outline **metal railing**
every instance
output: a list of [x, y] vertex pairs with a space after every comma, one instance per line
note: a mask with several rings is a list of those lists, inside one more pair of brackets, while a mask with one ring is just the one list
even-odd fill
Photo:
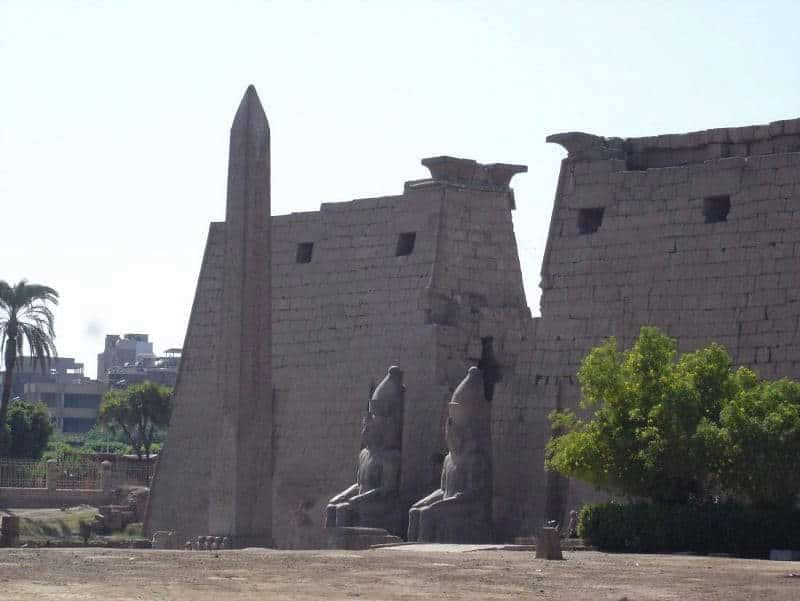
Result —
[[0, 487], [9, 487], [42, 488], [46, 487], [46, 462], [29, 460], [0, 458]]
[[116, 462], [112, 464], [111, 475], [111, 481], [113, 486], [120, 486], [124, 485], [131, 486], [150, 486], [154, 472], [155, 466], [153, 462], [136, 464], [128, 462]]
[[[59, 461], [49, 465], [51, 472], [55, 477], [55, 489], [100, 489], [102, 485], [102, 472], [101, 461], [97, 460], [78, 459], [78, 460]], [[0, 458], [0, 488], [10, 487], [19, 488], [47, 488], [48, 462], [17, 459]], [[155, 469], [154, 463], [144, 463], [138, 464], [127, 461], [117, 461], [111, 463], [110, 482], [113, 487], [126, 486], [149, 486]]]
[[56, 489], [101, 489], [100, 462], [72, 461], [56, 462]]

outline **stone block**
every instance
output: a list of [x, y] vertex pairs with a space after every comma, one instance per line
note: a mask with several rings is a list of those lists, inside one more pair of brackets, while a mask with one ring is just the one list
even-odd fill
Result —
[[540, 532], [539, 536], [536, 541], [536, 559], [559, 560], [563, 559], [561, 548], [561, 541], [560, 534], [557, 528], [547, 527], [543, 527]]

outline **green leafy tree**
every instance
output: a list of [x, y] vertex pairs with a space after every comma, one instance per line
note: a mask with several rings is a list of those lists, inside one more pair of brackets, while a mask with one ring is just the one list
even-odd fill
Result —
[[47, 446], [53, 431], [46, 406], [40, 403], [30, 403], [16, 399], [10, 402], [7, 418], [7, 422], [5, 426], [8, 430], [8, 456], [14, 458], [40, 459]]
[[97, 423], [93, 428], [78, 437], [75, 441], [78, 445], [81, 451], [87, 453], [102, 453], [107, 452], [121, 454], [130, 452], [125, 436], [121, 431], [112, 432]]
[[765, 381], [741, 391], [722, 408], [719, 426], [712, 430], [717, 446], [718, 467], [722, 486], [731, 493], [747, 497], [755, 506], [765, 508], [794, 507], [800, 490], [800, 472], [797, 468], [797, 461], [800, 456], [800, 384], [783, 379], [776, 381]]
[[160, 386], [152, 382], [148, 381], [143, 383], [129, 386], [124, 389], [109, 390], [105, 395], [99, 411], [98, 419], [101, 424], [112, 432], [120, 432], [139, 457], [144, 454], [149, 458], [154, 442], [158, 439], [161, 430], [168, 425], [172, 409], [172, 388]]
[[[1, 426], [6, 423], [14, 371], [27, 343], [34, 366], [40, 366], [43, 372], [49, 367], [51, 357], [58, 355], [54, 344], [54, 316], [48, 304], [56, 305], [58, 301], [58, 293], [52, 288], [37, 284], [28, 284], [26, 280], [22, 280], [13, 286], [0, 279], [0, 350], [4, 356], [4, 374], [2, 395], [0, 399], [0, 438], [8, 432]], [[0, 441], [0, 452], [8, 446], [8, 439], [3, 437]]]
[[50, 438], [47, 447], [42, 456], [42, 459], [47, 460], [53, 459], [60, 462], [73, 461], [77, 461], [79, 454], [78, 450], [74, 446], [70, 444], [68, 439], [58, 432], [54, 432]]
[[724, 347], [713, 345], [693, 353], [686, 354], [676, 363], [677, 342], [652, 327], [644, 327], [631, 349], [620, 353], [613, 338], [591, 351], [584, 360], [578, 374], [582, 395], [581, 408], [593, 412], [590, 418], [582, 419], [572, 412], [556, 412], [550, 416], [554, 431], [560, 433], [551, 440], [547, 449], [547, 464], [549, 468], [615, 493], [669, 503], [683, 502], [692, 497], [703, 497], [716, 480], [715, 466], [721, 463], [718, 425], [722, 407], [741, 390], [756, 385], [756, 376], [748, 369], [733, 370], [731, 359]]

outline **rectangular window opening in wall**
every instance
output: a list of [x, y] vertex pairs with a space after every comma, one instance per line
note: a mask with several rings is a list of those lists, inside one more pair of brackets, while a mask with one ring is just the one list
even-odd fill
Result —
[[89, 418], [63, 417], [63, 433], [85, 433], [92, 429], [95, 424], [96, 419]]
[[604, 207], [591, 208], [579, 209], [577, 225], [579, 234], [583, 235], [595, 233], [600, 227], [603, 221]]
[[296, 259], [296, 263], [310, 263], [312, 258], [313, 252], [313, 242], [304, 242], [297, 245]]
[[399, 233], [396, 250], [396, 256], [403, 256], [412, 254], [414, 249], [416, 234], [415, 232]]
[[67, 408], [92, 409], [98, 409], [102, 401], [102, 396], [98, 394], [68, 393], [64, 393], [64, 407]]
[[726, 222], [731, 207], [729, 195], [720, 195], [705, 198], [703, 204], [703, 212], [706, 223]]

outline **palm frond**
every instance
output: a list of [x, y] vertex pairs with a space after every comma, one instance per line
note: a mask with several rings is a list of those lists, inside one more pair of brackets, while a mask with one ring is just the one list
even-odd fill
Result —
[[52, 339], [45, 330], [31, 323], [20, 323], [19, 328], [22, 335], [18, 336], [21, 348], [21, 340], [24, 338], [27, 342], [31, 350], [31, 358], [35, 369], [37, 363], [43, 372], [50, 367], [51, 357], [56, 356], [56, 349]]
[[17, 306], [22, 307], [30, 305], [37, 301], [49, 302], [57, 305], [59, 296], [57, 291], [50, 287], [37, 284], [28, 284], [23, 280], [15, 287], [16, 297], [16, 302]]
[[5, 281], [0, 279], [0, 307], [7, 310], [13, 293], [13, 288]]
[[58, 292], [51, 287], [38, 284], [30, 284], [24, 279], [12, 286], [4, 280], [0, 280], [0, 312], [6, 313], [0, 321], [0, 351], [4, 350], [7, 343], [13, 341], [17, 356], [22, 360], [24, 347], [27, 342], [34, 369], [38, 364], [44, 372], [49, 367], [51, 358], [58, 356], [53, 340], [55, 336], [54, 327], [54, 315], [48, 304], [58, 305]]
[[35, 324], [48, 332], [49, 336], [54, 337], [54, 317], [50, 309], [43, 305], [32, 305], [23, 310], [19, 317], [20, 321], [26, 321]]

